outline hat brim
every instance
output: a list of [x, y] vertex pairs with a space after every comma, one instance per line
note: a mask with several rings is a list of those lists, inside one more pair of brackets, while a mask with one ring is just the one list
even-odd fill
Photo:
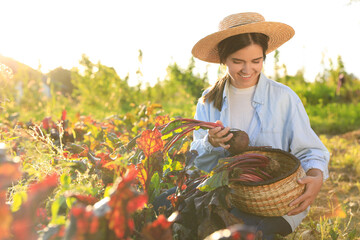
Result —
[[269, 38], [267, 54], [275, 50], [294, 36], [295, 32], [293, 28], [286, 24], [277, 22], [257, 22], [255, 23], [243, 25], [237, 27], [231, 28], [211, 34], [203, 38], [196, 43], [193, 48], [192, 51], [193, 56], [201, 60], [212, 63], [220, 63], [220, 61], [217, 47], [220, 42], [225, 39], [232, 36], [244, 33], [262, 33], [268, 36]]

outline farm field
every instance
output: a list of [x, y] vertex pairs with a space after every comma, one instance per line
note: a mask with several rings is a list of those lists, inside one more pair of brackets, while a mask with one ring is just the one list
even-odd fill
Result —
[[[196, 153], [188, 151], [192, 137], [190, 132], [180, 138], [181, 126], [174, 123], [165, 125], [175, 118], [192, 118], [201, 92], [209, 86], [207, 76], [194, 73], [194, 59], [190, 60], [189, 66], [184, 69], [175, 64], [169, 64], [167, 77], [153, 86], [145, 85], [129, 86], [128, 77], [120, 78], [112, 67], [93, 63], [84, 55], [80, 62], [84, 71], [57, 68], [45, 75], [35, 70], [24, 67], [13, 70], [0, 62], [0, 213], [3, 220], [0, 224], [0, 240], [65, 239], [136, 239], [155, 240], [203, 239], [215, 231], [239, 222], [223, 209], [227, 205], [220, 201], [211, 208], [207, 208], [211, 194], [204, 195], [204, 200], [198, 209], [203, 213], [193, 218], [185, 215], [181, 204], [194, 192], [193, 184], [207, 174], [195, 168], [193, 160]], [[294, 76], [286, 75], [274, 79], [291, 87], [302, 100], [313, 128], [330, 152], [331, 156], [329, 165], [330, 175], [313, 205], [309, 214], [295, 232], [281, 239], [334, 239], [344, 240], [360, 239], [360, 111], [360, 80], [351, 73], [346, 72], [340, 56], [336, 65], [332, 64], [330, 69], [324, 69], [313, 82], [305, 81], [302, 70]], [[164, 192], [178, 186], [177, 195], [170, 195], [171, 208], [154, 211], [154, 200]], [[344, 85], [338, 86], [338, 75], [345, 72], [346, 81]], [[254, 233], [245, 228], [242, 233], [248, 239], [254, 239]], [[210, 209], [218, 215], [217, 221], [209, 217]], [[226, 193], [226, 188], [220, 188], [214, 194]], [[43, 79], [47, 79], [48, 85], [44, 84]]]
[[[0, 225], [1, 239], [36, 239], [40, 236], [44, 239], [63, 239], [64, 235], [72, 239], [157, 239], [179, 239], [179, 235], [171, 232], [171, 224], [164, 216], [155, 214], [150, 203], [163, 191], [174, 186], [184, 186], [188, 168], [185, 163], [189, 163], [189, 145], [191, 135], [174, 145], [165, 157], [159, 155], [166, 144], [166, 138], [162, 140], [160, 132], [154, 131], [154, 126], [159, 126], [169, 121], [168, 115], [162, 115], [161, 105], [149, 105], [135, 113], [122, 116], [114, 116], [101, 121], [96, 121], [88, 116], [82, 116], [72, 121], [68, 120], [65, 110], [57, 121], [47, 117], [40, 122], [17, 123], [16, 128], [2, 122], [0, 140], [9, 147], [8, 154], [20, 164], [20, 170], [12, 172], [1, 163], [0, 174], [2, 181], [1, 210], [6, 220]], [[332, 136], [321, 135], [322, 140], [331, 153], [330, 169], [330, 178], [326, 181], [307, 218], [294, 233], [282, 239], [360, 239], [360, 157], [360, 130]], [[12, 185], [3, 179], [13, 179]], [[136, 141], [130, 141], [137, 136]]]

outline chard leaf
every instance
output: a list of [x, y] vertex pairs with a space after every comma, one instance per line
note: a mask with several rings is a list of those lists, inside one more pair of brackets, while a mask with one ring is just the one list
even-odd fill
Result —
[[155, 172], [155, 173], [152, 177], [150, 181], [151, 182], [149, 186], [150, 189], [148, 195], [149, 193], [149, 198], [151, 203], [154, 198], [154, 197], [160, 195], [161, 185], [161, 181], [158, 172]]
[[169, 133], [165, 135], [162, 135], [161, 139], [164, 140], [168, 139], [174, 136], [174, 133], [172, 132]]
[[167, 134], [165, 134], [171, 132], [178, 127], [180, 127], [184, 124], [183, 123], [181, 120], [171, 119], [171, 121], [166, 127], [161, 130], [161, 133], [165, 136], [169, 135]]
[[216, 188], [228, 185], [229, 177], [229, 172], [225, 170], [226, 171], [221, 171], [214, 174], [213, 174], [209, 177], [197, 187], [200, 191], [207, 192], [215, 190]]

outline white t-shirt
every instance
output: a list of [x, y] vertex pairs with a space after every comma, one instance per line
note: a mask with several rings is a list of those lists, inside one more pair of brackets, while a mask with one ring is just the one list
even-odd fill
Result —
[[231, 128], [234, 128], [248, 132], [249, 127], [254, 114], [255, 109], [252, 104], [252, 100], [256, 89], [256, 85], [248, 88], [241, 89], [237, 88], [230, 84], [228, 89], [229, 93], [230, 125]]

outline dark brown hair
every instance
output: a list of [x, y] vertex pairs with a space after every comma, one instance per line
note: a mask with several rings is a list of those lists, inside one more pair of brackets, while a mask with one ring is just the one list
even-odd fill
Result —
[[[221, 64], [225, 64], [227, 57], [233, 53], [250, 45], [256, 44], [262, 47], [263, 53], [263, 61], [266, 57], [266, 52], [268, 48], [268, 42], [269, 38], [267, 35], [260, 33], [244, 33], [246, 34], [241, 34], [230, 37], [223, 40], [218, 44], [218, 51]], [[214, 105], [220, 112], [222, 107], [222, 101], [224, 88], [226, 83], [231, 77], [227, 74], [220, 79], [211, 87], [210, 91], [203, 96], [202, 99], [203, 102], [209, 101], [210, 102], [214, 101]]]

